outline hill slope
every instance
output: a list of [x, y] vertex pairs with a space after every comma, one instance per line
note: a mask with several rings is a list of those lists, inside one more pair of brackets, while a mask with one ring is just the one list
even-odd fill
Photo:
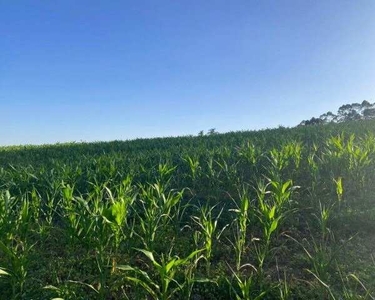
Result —
[[55, 297], [67, 299], [142, 299], [149, 297], [160, 299], [236, 299], [295, 299], [369, 299], [375, 287], [374, 235], [375, 120], [334, 124], [219, 134], [209, 136], [143, 139], [120, 142], [8, 147], [0, 147], [0, 294], [6, 299], [49, 299]]

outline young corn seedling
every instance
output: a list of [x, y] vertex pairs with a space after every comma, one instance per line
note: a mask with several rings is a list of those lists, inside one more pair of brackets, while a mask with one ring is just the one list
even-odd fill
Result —
[[137, 276], [126, 276], [125, 279], [139, 285], [155, 300], [170, 300], [177, 293], [182, 291], [185, 284], [185, 282], [178, 282], [176, 279], [176, 272], [179, 267], [188, 265], [202, 250], [198, 250], [194, 251], [185, 258], [171, 257], [170, 253], [166, 256], [162, 255], [160, 261], [156, 260], [152, 252], [142, 249], [136, 249], [145, 255], [150, 261], [157, 275], [158, 279], [153, 279], [144, 271], [138, 268], [125, 265], [116, 266], [117, 268], [124, 271], [131, 272]]
[[3, 240], [7, 240], [11, 239], [16, 231], [16, 221], [17, 217], [15, 215], [16, 207], [18, 203], [17, 198], [10, 195], [9, 191], [5, 191], [0, 193], [0, 238]]
[[30, 218], [36, 222], [40, 221], [39, 220], [41, 209], [41, 198], [36, 189], [34, 187], [32, 191], [27, 194], [28, 198], [30, 214]]
[[[106, 284], [109, 271], [110, 259], [106, 253], [112, 240], [114, 240], [115, 250], [121, 241], [122, 230], [120, 228], [123, 224], [126, 213], [126, 202], [121, 200], [115, 201], [110, 190], [104, 186], [100, 191], [101, 185], [93, 185], [95, 192], [90, 194], [87, 200], [82, 196], [76, 197], [73, 196], [73, 190], [69, 185], [64, 187], [63, 192], [63, 205], [65, 216], [68, 220], [68, 232], [71, 242], [85, 242], [85, 246], [89, 249], [94, 249], [99, 277], [98, 287], [94, 289], [98, 294], [99, 299], [105, 299], [107, 290]], [[86, 283], [76, 282], [86, 286]]]
[[200, 172], [201, 167], [200, 166], [199, 159], [193, 156], [186, 155], [183, 159], [183, 160], [188, 164], [190, 173], [189, 175], [191, 178], [193, 182], [194, 185], [198, 177]]
[[[107, 221], [112, 233], [114, 237], [114, 243], [113, 244], [115, 252], [115, 256], [117, 256], [120, 245], [127, 237], [127, 233], [131, 237], [132, 232], [128, 230], [130, 226], [127, 226], [127, 219], [130, 207], [133, 203], [135, 197], [130, 194], [130, 189], [126, 190], [126, 193], [124, 190], [120, 190], [118, 198], [115, 199], [108, 188], [108, 194], [110, 195], [109, 202], [103, 209], [102, 214], [103, 218]], [[116, 258], [112, 258], [112, 271], [113, 273], [117, 265]], [[125, 232], [126, 229], [128, 232]]]
[[298, 186], [293, 186], [293, 184], [292, 180], [288, 180], [284, 182], [280, 180], [273, 180], [269, 179], [270, 187], [271, 194], [279, 214], [283, 213], [288, 206], [290, 201], [290, 197], [291, 197], [293, 191], [299, 188]]
[[196, 270], [198, 265], [198, 263], [203, 257], [203, 255], [199, 255], [200, 253], [201, 252], [197, 252], [194, 257], [193, 256], [190, 262], [190, 263], [184, 266], [184, 277], [185, 281], [183, 287], [181, 288], [183, 288], [180, 299], [191, 299], [192, 295], [193, 289], [196, 283], [206, 283], [217, 284], [217, 282], [206, 277], [197, 276], [196, 274]]
[[21, 205], [19, 213], [19, 216], [16, 225], [16, 231], [21, 241], [26, 242], [29, 231], [31, 220], [31, 216], [32, 218], [33, 211], [30, 207], [30, 202], [28, 198], [24, 198], [22, 199], [21, 200]]
[[172, 177], [172, 174], [177, 167], [175, 166], [171, 166], [171, 165], [167, 163], [161, 164], [163, 163], [159, 163], [158, 168], [158, 175], [159, 179], [158, 180], [163, 186], [167, 187]]
[[288, 146], [283, 146], [280, 150], [275, 148], [274, 148], [269, 152], [270, 156], [269, 159], [271, 164], [272, 170], [278, 174], [282, 174], [281, 173], [289, 164], [289, 160], [292, 155]]
[[231, 164], [227, 164], [229, 163], [223, 158], [215, 161], [216, 163], [219, 167], [219, 177], [221, 173], [224, 175], [224, 179], [225, 184], [229, 186], [231, 185], [238, 186], [240, 179], [238, 175], [237, 168], [238, 162]]
[[330, 232], [330, 230], [328, 226], [329, 219], [334, 206], [334, 204], [328, 207], [324, 206], [319, 200], [319, 215], [314, 214], [314, 215], [317, 219], [319, 223], [321, 231], [321, 236], [324, 241], [327, 239]]
[[258, 213], [257, 215], [262, 227], [263, 236], [262, 245], [255, 247], [258, 263], [260, 273], [263, 269], [263, 265], [266, 258], [269, 253], [271, 238], [272, 233], [278, 228], [280, 220], [282, 216], [276, 213], [277, 205], [266, 199], [266, 195], [271, 193], [267, 189], [267, 185], [260, 183], [257, 190], [258, 209]]
[[[89, 206], [89, 202], [82, 197], [74, 197], [74, 211], [78, 217], [76, 220], [76, 225], [75, 229], [78, 231], [74, 236], [79, 238], [78, 240], [86, 241], [86, 248], [95, 250], [95, 256], [97, 268], [99, 275], [99, 279], [97, 287], [92, 289], [98, 294], [98, 299], [102, 300], [106, 298], [106, 283], [108, 275], [108, 267], [110, 264], [110, 259], [106, 256], [106, 251], [111, 241], [113, 236], [110, 229], [111, 223], [107, 218], [107, 216], [112, 218], [112, 215], [106, 214], [105, 207], [106, 209], [106, 199], [102, 199], [98, 207], [93, 208]], [[83, 282], [74, 282], [86, 286], [90, 286]]]
[[318, 183], [319, 173], [319, 166], [317, 161], [319, 159], [317, 154], [318, 148], [316, 144], [313, 144], [312, 148], [307, 157], [307, 161], [309, 166], [309, 170], [312, 177], [312, 186], [311, 184], [312, 194], [315, 196]]
[[[8, 264], [7, 271], [8, 276], [12, 289], [12, 299], [16, 299], [18, 297], [22, 297], [27, 275], [28, 256], [29, 250], [33, 247], [28, 245], [28, 241], [30, 222], [32, 212], [29, 208], [29, 201], [27, 197], [22, 197], [20, 200], [20, 207], [16, 207], [17, 199], [10, 196], [9, 192], [6, 192], [1, 199], [0, 208], [0, 229], [7, 230], [0, 239], [0, 253], [2, 253]], [[7, 217], [2, 214], [6, 212], [11, 214]]]
[[266, 185], [263, 181], [259, 182], [256, 191], [257, 194], [258, 210], [257, 216], [262, 226], [263, 237], [262, 240], [262, 245], [255, 248], [259, 265], [258, 270], [262, 273], [264, 262], [269, 253], [272, 234], [277, 231], [286, 215], [290, 210], [287, 210], [292, 192], [296, 187], [292, 185], [292, 181], [285, 182], [269, 180], [269, 181]]
[[256, 166], [257, 163], [261, 154], [259, 151], [259, 150], [253, 143], [249, 142], [246, 143], [246, 144], [241, 147], [239, 147], [237, 151], [238, 151], [239, 156], [243, 158], [252, 166]]
[[336, 191], [337, 199], [340, 207], [343, 199], [343, 195], [344, 191], [342, 177], [338, 177], [337, 179], [334, 179], [334, 182], [336, 187]]
[[56, 200], [58, 196], [57, 192], [52, 194], [48, 194], [46, 195], [46, 199], [44, 205], [44, 207], [42, 209], [42, 214], [44, 218], [44, 220], [49, 228], [50, 228], [54, 225], [53, 224], [55, 217], [57, 214], [56, 208], [59, 207], [59, 203]]
[[73, 193], [74, 187], [69, 186], [64, 184], [62, 187], [62, 194], [63, 198], [62, 205], [64, 213], [64, 217], [66, 218], [67, 222], [67, 227], [69, 239], [71, 244], [74, 242], [77, 237], [79, 237], [80, 233], [81, 233], [79, 229], [79, 219], [80, 217], [75, 207]]
[[348, 168], [349, 161], [347, 147], [345, 143], [345, 137], [343, 133], [342, 134], [328, 138], [326, 142], [326, 148], [323, 154], [322, 159], [323, 165], [331, 172], [335, 175], [342, 174], [342, 172]]
[[[91, 212], [91, 217], [94, 221], [93, 226], [90, 228], [92, 232], [91, 240], [96, 251], [96, 258], [99, 275], [99, 284], [97, 290], [99, 295], [99, 299], [105, 299], [107, 291], [106, 283], [109, 275], [108, 272], [108, 267], [110, 264], [110, 258], [107, 254], [107, 252], [112, 241], [113, 241], [113, 247], [115, 252], [115, 256], [117, 255], [120, 244], [125, 238], [123, 228], [126, 223], [128, 208], [134, 199], [129, 195], [123, 194], [122, 197], [115, 198], [112, 193], [111, 190], [105, 187], [105, 191], [106, 198], [103, 198], [98, 207], [96, 212]], [[113, 272], [117, 265], [116, 258], [112, 258], [112, 267], [111, 271]]]
[[215, 169], [214, 160], [213, 156], [210, 156], [206, 162], [207, 166], [207, 171], [204, 173], [209, 181], [209, 184], [211, 188], [216, 188], [216, 187], [220, 182], [220, 173]]
[[28, 246], [20, 241], [15, 240], [8, 242], [8, 246], [2, 241], [0, 239], [0, 251], [8, 263], [8, 266], [5, 271], [4, 269], [0, 269], [0, 276], [5, 276], [10, 282], [11, 287], [12, 291], [11, 294], [12, 300], [21, 299], [23, 298], [24, 288], [27, 276], [27, 268], [29, 261], [28, 254], [32, 246]]
[[212, 212], [215, 208], [215, 206], [210, 208], [206, 205], [199, 208], [200, 213], [199, 216], [192, 216], [192, 220], [199, 226], [200, 230], [200, 234], [195, 237], [202, 237], [203, 241], [202, 240], [204, 251], [204, 258], [206, 261], [206, 267], [207, 275], [210, 276], [210, 270], [211, 262], [213, 247], [213, 241], [220, 239], [221, 235], [228, 225], [228, 224], [224, 226], [221, 230], [218, 230], [217, 225], [218, 225], [218, 221], [222, 213], [223, 209], [219, 212], [215, 219]]
[[226, 279], [230, 287], [231, 293], [233, 293], [236, 300], [259, 300], [265, 297], [268, 292], [260, 290], [255, 277], [254, 272], [258, 273], [255, 267], [249, 264], [246, 264], [240, 267], [242, 268], [249, 267], [253, 269], [248, 276], [241, 276], [238, 271], [236, 272], [228, 265], [232, 272], [232, 278], [229, 280], [228, 278]]
[[246, 247], [246, 241], [247, 229], [249, 218], [249, 210], [250, 202], [248, 192], [244, 189], [239, 195], [239, 205], [235, 201], [237, 208], [229, 210], [236, 214], [236, 217], [234, 221], [235, 230], [235, 234], [234, 236], [235, 240], [233, 244], [234, 246], [236, 257], [236, 270], [239, 271], [241, 264], [241, 259]]
[[179, 204], [185, 190], [179, 192], [169, 191], [167, 194], [160, 182], [155, 184], [149, 184], [145, 186], [140, 185], [141, 192], [140, 194], [141, 200], [140, 198], [141, 211], [137, 213], [139, 219], [141, 232], [140, 236], [145, 246], [149, 250], [153, 250], [153, 246], [158, 229], [165, 226], [179, 214]]

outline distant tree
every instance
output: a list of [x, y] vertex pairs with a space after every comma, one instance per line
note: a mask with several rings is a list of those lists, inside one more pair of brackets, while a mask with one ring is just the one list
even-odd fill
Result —
[[309, 120], [305, 120], [300, 123], [300, 125], [304, 125], [302, 126], [309, 125], [315, 125], [324, 124], [324, 121], [322, 119], [313, 117]]
[[337, 116], [335, 115], [330, 111], [326, 113], [321, 115], [319, 118], [322, 122], [323, 123], [327, 123], [331, 122], [335, 120]]
[[363, 113], [364, 119], [374, 119], [375, 117], [375, 108], [367, 108], [363, 110]]
[[369, 108], [375, 105], [373, 104], [372, 104], [366, 100], [363, 100], [363, 102], [361, 104], [362, 107], [365, 108]]
[[375, 103], [371, 103], [364, 99], [362, 103], [355, 103], [342, 105], [338, 110], [337, 114], [333, 114], [331, 111], [321, 115], [318, 119], [314, 117], [309, 120], [305, 120], [300, 123], [300, 126], [311, 125], [323, 124], [335, 122], [333, 123], [339, 123], [349, 121], [361, 120], [366, 119], [375, 119]]
[[354, 104], [349, 104], [343, 105], [339, 108], [337, 116], [339, 122], [349, 121], [356, 120], [360, 120], [361, 118], [361, 105], [357, 103], [352, 103]]
[[203, 136], [204, 135], [204, 131], [202, 129], [200, 132], [199, 130], [198, 136]]
[[218, 133], [215, 128], [212, 128], [208, 130], [207, 135], [213, 135]]

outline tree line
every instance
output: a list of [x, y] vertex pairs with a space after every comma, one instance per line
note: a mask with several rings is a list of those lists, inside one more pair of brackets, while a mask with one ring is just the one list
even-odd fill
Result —
[[365, 99], [362, 103], [355, 103], [342, 105], [338, 110], [336, 114], [335, 114], [330, 111], [321, 115], [318, 117], [314, 117], [308, 120], [304, 120], [298, 125], [302, 126], [309, 125], [314, 125], [332, 123], [339, 123], [349, 121], [360, 120], [375, 119], [375, 103], [371, 103]]

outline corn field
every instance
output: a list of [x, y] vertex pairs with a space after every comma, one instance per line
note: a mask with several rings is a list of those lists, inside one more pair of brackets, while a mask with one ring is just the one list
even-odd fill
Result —
[[361, 121], [337, 124], [226, 133], [206, 136], [144, 139], [103, 143], [75, 143], [39, 146], [0, 147], [0, 299], [162, 299], [370, 299], [375, 298], [375, 121]]

